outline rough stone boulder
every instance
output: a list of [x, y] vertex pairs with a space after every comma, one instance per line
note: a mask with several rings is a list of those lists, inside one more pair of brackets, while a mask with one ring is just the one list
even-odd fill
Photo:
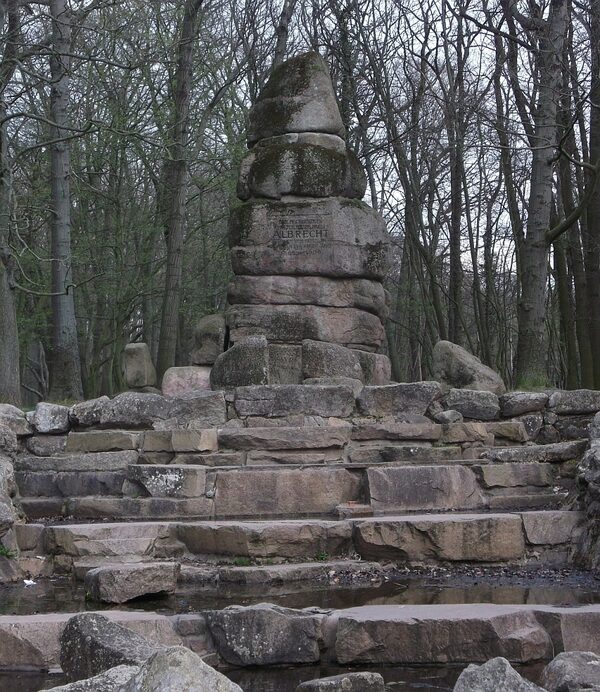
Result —
[[435, 346], [433, 352], [433, 377], [449, 388], [454, 388], [487, 391], [502, 395], [506, 390], [504, 383], [499, 375], [492, 369], [481, 362], [478, 358], [459, 346], [448, 341], [438, 341]]
[[198, 322], [194, 330], [194, 341], [195, 347], [191, 355], [191, 361], [193, 365], [212, 365], [220, 354], [223, 353], [225, 346], [225, 336], [226, 332], [225, 321], [223, 314], [213, 314], [202, 317]]
[[465, 389], [455, 389], [449, 391], [444, 400], [446, 407], [449, 409], [455, 410], [462, 414], [465, 418], [489, 421], [498, 419], [500, 411], [500, 406], [498, 398], [495, 394], [489, 391]]
[[50, 688], [47, 692], [122, 692], [124, 686], [138, 670], [137, 666], [121, 665], [110, 669], [93, 677], [57, 687]]
[[500, 395], [499, 400], [503, 417], [511, 417], [541, 411], [545, 408], [549, 398], [547, 394], [543, 392], [528, 392], [515, 391]]
[[367, 183], [365, 174], [357, 157], [351, 150], [337, 151], [330, 148], [306, 143], [276, 144], [266, 147], [256, 147], [243, 164], [238, 186], [238, 196], [242, 199], [253, 197], [279, 199], [284, 196], [313, 197], [342, 197], [361, 199], [364, 195]]
[[6, 535], [8, 531], [12, 528], [17, 518], [17, 513], [13, 504], [12, 499], [16, 492], [16, 488], [14, 474], [13, 463], [17, 448], [17, 437], [11, 428], [5, 425], [0, 422], [0, 538]]
[[302, 344], [302, 365], [304, 378], [337, 377], [347, 377], [364, 381], [364, 374], [358, 357], [354, 351], [340, 345], [306, 339]]
[[579, 390], [561, 390], [553, 392], [549, 399], [548, 408], [555, 413], [561, 415], [573, 415], [594, 414], [600, 411], [600, 391], [594, 390], [581, 389]]
[[439, 382], [416, 382], [410, 383], [391, 384], [386, 386], [368, 386], [363, 389], [357, 400], [357, 405], [360, 412], [367, 416], [382, 417], [393, 416], [404, 413], [424, 414], [432, 403], [441, 397], [442, 392]]
[[69, 416], [69, 407], [51, 403], [41, 402], [36, 405], [31, 421], [36, 432], [43, 434], [59, 434], [68, 432], [70, 427]]
[[156, 385], [157, 380], [155, 368], [151, 357], [150, 350], [147, 344], [142, 342], [126, 344], [123, 356], [123, 369], [127, 386], [131, 388], [139, 388]]
[[252, 144], [264, 138], [290, 133], [312, 132], [332, 134], [344, 138], [345, 132], [326, 62], [314, 51], [294, 57], [275, 68], [249, 114], [248, 143]]
[[156, 652], [148, 659], [122, 688], [119, 692], [242, 692], [241, 688], [223, 675], [209, 666], [196, 654], [184, 647], [173, 647]]
[[156, 645], [150, 644], [145, 638], [129, 629], [111, 621], [98, 613], [83, 613], [70, 618], [62, 633], [60, 639], [61, 648], [60, 655], [61, 666], [69, 680], [76, 681], [97, 675], [111, 668], [122, 665], [140, 665], [159, 649]]
[[454, 692], [544, 692], [544, 690], [520, 676], [505, 658], [497, 657], [482, 665], [469, 665], [461, 674], [454, 688]]
[[105, 396], [74, 405], [70, 410], [70, 420], [74, 426], [82, 428], [104, 428], [113, 429], [124, 428], [129, 429], [148, 428], [161, 421], [170, 421], [173, 428], [190, 426], [205, 427], [222, 424], [226, 421], [225, 401], [222, 393], [209, 391], [192, 391], [170, 400], [158, 394], [134, 392], [125, 392], [111, 399]]
[[212, 367], [210, 375], [210, 382], [213, 389], [226, 389], [238, 386], [268, 384], [269, 378], [269, 350], [266, 336], [250, 336], [241, 340], [219, 356]]
[[0, 424], [9, 428], [19, 437], [27, 436], [32, 434], [33, 430], [24, 413], [22, 410], [10, 404], [0, 403]]
[[574, 692], [586, 690], [600, 690], [600, 656], [592, 652], [576, 651], [562, 652], [548, 664], [542, 674], [541, 683], [548, 692]]
[[383, 678], [380, 674], [371, 672], [357, 672], [355, 673], [348, 673], [307, 681], [302, 683], [297, 687], [296, 692], [385, 692], [385, 683]]
[[94, 600], [110, 603], [123, 603], [143, 596], [164, 593], [173, 593], [176, 587], [180, 567], [178, 563], [156, 562], [152, 563], [144, 563], [104, 565], [90, 570], [85, 574], [85, 586], [87, 595]]
[[161, 386], [162, 392], [165, 397], [172, 398], [180, 396], [183, 394], [199, 390], [210, 390], [210, 378], [211, 368], [204, 366], [193, 366], [171, 367], [164, 373]]
[[321, 616], [310, 612], [294, 610], [268, 604], [259, 604], [251, 607], [231, 606], [219, 611], [208, 611], [207, 616], [208, 626], [219, 653], [227, 662], [236, 665], [272, 665], [282, 663], [313, 663], [320, 660]]

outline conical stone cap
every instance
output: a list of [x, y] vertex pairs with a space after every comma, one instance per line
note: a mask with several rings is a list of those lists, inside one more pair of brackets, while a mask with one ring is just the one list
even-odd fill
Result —
[[345, 130], [336, 99], [327, 64], [317, 52], [309, 52], [294, 57], [275, 68], [249, 115], [249, 124], [247, 138], [250, 146], [262, 139], [292, 133], [317, 132], [345, 137]]

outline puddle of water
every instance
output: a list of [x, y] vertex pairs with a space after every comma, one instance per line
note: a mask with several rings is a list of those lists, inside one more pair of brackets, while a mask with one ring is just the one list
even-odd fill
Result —
[[[456, 584], [450, 579], [444, 581], [408, 578], [385, 582], [379, 585], [315, 586], [300, 582], [271, 586], [260, 585], [212, 588], [183, 585], [175, 595], [140, 599], [118, 607], [136, 610], [158, 611], [165, 614], [191, 612], [207, 609], [220, 609], [232, 604], [249, 605], [266, 601], [293, 608], [300, 608], [312, 606], [337, 609], [367, 605], [447, 604], [473, 603], [563, 605], [568, 606], [600, 603], [600, 583], [585, 577], [570, 580], [553, 581], [547, 578], [537, 582], [534, 577], [526, 583], [493, 583], [489, 581]], [[83, 585], [66, 579], [46, 579], [28, 587], [19, 583], [0, 587], [0, 615], [12, 615], [110, 609], [115, 607], [86, 601]]]
[[[259, 668], [227, 670], [223, 672], [246, 692], [295, 692], [296, 688], [301, 682], [350, 671], [354, 669], [331, 666], [299, 666], [264, 669]], [[380, 673], [384, 677], [387, 692], [451, 692], [464, 665], [444, 665], [439, 666], [365, 667], [353, 670], [367, 670]], [[66, 683], [62, 675], [12, 672], [0, 674], [0, 688], [14, 692], [35, 692]], [[517, 667], [520, 673], [532, 681], [537, 682], [544, 664]]]

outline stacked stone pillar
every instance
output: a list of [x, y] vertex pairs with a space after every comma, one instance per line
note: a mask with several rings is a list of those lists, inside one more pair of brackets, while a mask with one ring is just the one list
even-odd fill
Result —
[[389, 266], [389, 243], [382, 217], [362, 201], [367, 181], [357, 156], [345, 146], [345, 132], [326, 63], [317, 53], [309, 53], [293, 58], [276, 68], [250, 113], [248, 137], [250, 152], [241, 165], [237, 195], [243, 203], [231, 213], [229, 238], [234, 279], [229, 287], [226, 314], [228, 350], [216, 360], [211, 379], [214, 388], [251, 384], [319, 383], [331, 378], [350, 377], [368, 384], [388, 384], [390, 375], [389, 360], [385, 354], [386, 295], [382, 283]]

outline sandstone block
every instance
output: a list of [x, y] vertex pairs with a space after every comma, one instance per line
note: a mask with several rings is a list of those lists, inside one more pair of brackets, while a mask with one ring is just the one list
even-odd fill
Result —
[[207, 623], [218, 652], [228, 663], [236, 665], [265, 665], [316, 662], [320, 660], [319, 642], [321, 635], [320, 625], [322, 617], [309, 613], [267, 604], [260, 604], [250, 607], [230, 606], [222, 610], [207, 612]]
[[462, 604], [434, 606], [371, 606], [340, 611], [335, 643], [335, 657], [340, 664], [391, 663], [399, 664], [412, 663], [486, 661], [494, 656], [502, 656], [516, 662], [529, 662], [546, 658], [552, 654], [553, 644], [549, 635], [537, 620], [534, 612], [514, 606], [495, 606], [486, 604], [484, 609], [477, 605]]
[[290, 133], [308, 132], [327, 133], [345, 138], [345, 131], [340, 115], [327, 64], [316, 52], [310, 52], [295, 57], [279, 65], [272, 73], [250, 113], [247, 137], [250, 145], [263, 138]]
[[368, 484], [372, 508], [376, 513], [414, 511], [438, 510], [474, 509], [483, 507], [485, 503], [474, 474], [469, 468], [462, 466], [440, 466], [411, 466], [382, 468], [374, 467], [367, 469]]
[[356, 421], [354, 423], [352, 433], [352, 439], [357, 440], [417, 440], [436, 441], [441, 438], [441, 426], [429, 422], [425, 417], [423, 422], [390, 422], [386, 421], [381, 423]]
[[369, 352], [355, 349], [354, 352], [358, 358], [361, 367], [363, 372], [365, 384], [380, 386], [389, 384], [391, 379], [391, 363], [389, 357], [384, 354]]
[[504, 464], [487, 464], [473, 467], [481, 476], [484, 487], [488, 488], [501, 487], [506, 488], [511, 487], [534, 486], [539, 487], [550, 486], [554, 482], [556, 474], [552, 465], [540, 463], [508, 463]]
[[346, 151], [346, 144], [344, 139], [337, 135], [318, 132], [294, 132], [261, 139], [256, 143], [256, 147], [267, 147], [275, 145], [296, 144], [296, 143], [305, 144], [310, 144], [329, 148], [341, 152]]
[[299, 520], [258, 521], [247, 522], [239, 521], [180, 523], [177, 527], [177, 536], [190, 552], [197, 555], [220, 555], [271, 558], [311, 558], [322, 552], [332, 555], [348, 555], [352, 540], [352, 527], [349, 522], [341, 521], [309, 520]]
[[184, 647], [174, 647], [155, 652], [135, 673], [119, 692], [242, 692], [241, 688], [219, 672], [209, 666], [195, 653]]
[[237, 415], [241, 417], [256, 416], [277, 417], [298, 414], [309, 416], [316, 416], [346, 418], [354, 412], [354, 395], [350, 387], [330, 386], [272, 385], [270, 386], [258, 386], [238, 387], [235, 391], [234, 405]]
[[[25, 448], [32, 454], [43, 457], [48, 456], [52, 456], [63, 453], [66, 449], [67, 439], [66, 435], [53, 435], [35, 435], [25, 439]], [[0, 446], [1, 449], [1, 441]]]
[[485, 423], [486, 430], [496, 438], [513, 442], [525, 443], [530, 439], [525, 426], [523, 422], [519, 421], [498, 421], [498, 422]]
[[360, 412], [366, 415], [378, 417], [391, 416], [401, 413], [414, 413], [424, 415], [431, 403], [441, 396], [441, 388], [438, 382], [419, 382], [415, 383], [392, 384], [385, 386], [365, 386], [357, 400], [357, 405]]
[[451, 444], [474, 442], [486, 443], [489, 439], [490, 435], [485, 424], [473, 422], [457, 422], [444, 425], [441, 439], [444, 443]]
[[387, 309], [383, 287], [380, 282], [367, 279], [333, 279], [323, 276], [236, 276], [228, 288], [229, 304], [291, 304], [314, 305], [328, 307], [352, 307], [374, 313], [383, 319], [387, 316]]
[[226, 331], [224, 314], [214, 314], [202, 317], [197, 323], [194, 332], [194, 337], [195, 347], [191, 355], [191, 360], [193, 365], [212, 365], [220, 354], [223, 353], [225, 346], [225, 335]]
[[156, 465], [145, 464], [130, 466], [128, 470], [128, 478], [140, 485], [153, 497], [194, 498], [204, 496], [206, 487], [206, 472], [203, 467], [186, 465], [181, 466], [169, 465]]
[[89, 431], [85, 432], [71, 432], [66, 439], [65, 451], [69, 453], [78, 452], [108, 452], [133, 450], [137, 449], [139, 444], [140, 434], [127, 431]]
[[145, 452], [207, 452], [216, 451], [217, 447], [217, 433], [215, 428], [186, 430], [159, 430], [147, 431], [142, 434], [142, 450]]
[[383, 678], [379, 673], [367, 672], [358, 672], [354, 673], [346, 673], [303, 682], [296, 688], [296, 692], [385, 692], [385, 683]]
[[445, 397], [445, 404], [448, 408], [459, 411], [466, 418], [488, 421], [498, 419], [500, 408], [498, 397], [493, 392], [464, 389], [451, 389]]
[[499, 448], [489, 449], [484, 453], [484, 457], [493, 461], [500, 462], [562, 462], [577, 459], [583, 454], [587, 446], [587, 440], [520, 447]]
[[351, 426], [307, 427], [303, 428], [291, 427], [276, 427], [236, 429], [223, 428], [218, 431], [219, 445], [221, 449], [258, 450], [276, 450], [323, 449], [333, 447], [342, 447], [350, 440]]
[[461, 673], [454, 688], [454, 692], [545, 692], [541, 688], [520, 676], [505, 658], [497, 657], [479, 666], [471, 664]]
[[502, 395], [499, 399], [500, 403], [502, 416], [507, 417], [519, 416], [523, 414], [541, 411], [546, 407], [549, 398], [547, 393], [541, 392], [525, 392], [513, 391]]
[[210, 377], [210, 383], [213, 389], [225, 389], [239, 386], [267, 384], [269, 375], [269, 354], [267, 340], [264, 335], [255, 335], [241, 339], [217, 358], [211, 370]]
[[191, 365], [193, 366], [174, 367], [167, 369], [163, 376], [162, 383], [162, 392], [165, 397], [173, 398], [182, 394], [198, 390], [210, 390], [210, 379], [211, 367]]
[[263, 197], [277, 199], [287, 195], [322, 198], [336, 196], [360, 199], [365, 195], [367, 181], [361, 164], [352, 150], [347, 149], [343, 152], [330, 148], [307, 143], [289, 143], [254, 148], [242, 165], [237, 190], [238, 197], [245, 199], [252, 197]]
[[343, 346], [319, 341], [305, 340], [302, 344], [302, 370], [303, 378], [338, 377], [347, 377], [364, 381], [364, 375], [357, 355], [351, 350]]
[[444, 424], [446, 425], [454, 423], [461, 423], [463, 420], [463, 416], [460, 412], [451, 409], [447, 410], [440, 411], [434, 414], [433, 418], [436, 423]]
[[331, 514], [339, 504], [358, 500], [361, 482], [360, 477], [351, 471], [340, 468], [309, 467], [303, 469], [271, 468], [218, 471], [215, 483], [215, 516], [222, 517], [289, 516], [323, 515]]
[[448, 341], [438, 341], [435, 346], [433, 352], [433, 372], [435, 379], [449, 388], [465, 389], [487, 391], [502, 395], [506, 390], [504, 383], [499, 375], [492, 369], [481, 362], [478, 358], [459, 346]]
[[155, 386], [157, 381], [155, 368], [153, 364], [149, 348], [146, 343], [137, 342], [128, 344], [125, 347], [123, 357], [123, 366], [126, 384], [130, 387], [135, 388], [140, 388], [148, 386]]
[[566, 543], [571, 543], [576, 532], [582, 525], [583, 517], [579, 512], [571, 511], [535, 511], [522, 513], [523, 524], [526, 538], [531, 545], [556, 545]]
[[[379, 348], [385, 336], [383, 326], [378, 317], [370, 313], [352, 308], [329, 308], [314, 306], [278, 305], [237, 305], [228, 307], [226, 315], [232, 341], [236, 343], [251, 336], [264, 336], [269, 341], [300, 344], [306, 339], [335, 343], [350, 347]], [[226, 354], [217, 360], [216, 367]]]
[[[313, 276], [299, 292], [299, 301], [288, 300], [290, 281], [277, 281], [276, 292], [284, 297], [283, 303], [306, 303], [308, 297], [317, 292], [321, 299], [317, 304], [342, 303], [341, 307], [347, 307], [346, 295], [373, 312], [375, 306], [379, 314], [386, 314], [385, 294], [362, 281], [384, 278], [389, 268], [390, 246], [383, 219], [377, 212], [362, 202], [340, 198], [309, 201], [277, 201], [255, 200], [248, 202], [233, 212], [230, 220], [229, 235], [234, 273], [240, 275], [290, 275]], [[336, 287], [316, 281], [320, 277], [343, 278], [344, 283]], [[363, 280], [357, 285], [352, 285], [356, 280]], [[253, 299], [238, 302], [257, 302]]]
[[153, 563], [117, 564], [106, 564], [102, 566], [88, 571], [85, 577], [85, 587], [87, 596], [93, 600], [108, 603], [123, 603], [140, 597], [162, 593], [173, 593], [176, 588], [180, 565], [174, 562]]
[[468, 515], [455, 514], [451, 515], [417, 515], [399, 519], [365, 519], [355, 523], [357, 549], [363, 557], [375, 558], [401, 559], [426, 563], [442, 560], [457, 561], [492, 562], [518, 560], [524, 555], [525, 547], [521, 518], [517, 515], [499, 514]]
[[326, 377], [308, 378], [304, 379], [302, 383], [305, 385], [324, 386], [331, 386], [351, 388], [355, 397], [359, 395], [364, 385], [362, 381], [359, 379], [337, 376], [339, 377]]
[[41, 402], [36, 405], [32, 420], [32, 425], [38, 433], [47, 434], [58, 434], [67, 432], [70, 426], [69, 419], [69, 407], [51, 403]]
[[129, 629], [111, 621], [102, 615], [94, 613], [83, 613], [75, 616], [69, 620], [60, 637], [61, 646], [60, 659], [61, 667], [69, 679], [75, 681], [91, 677], [119, 665], [140, 665], [157, 650], [156, 645], [152, 645], [145, 638]]

